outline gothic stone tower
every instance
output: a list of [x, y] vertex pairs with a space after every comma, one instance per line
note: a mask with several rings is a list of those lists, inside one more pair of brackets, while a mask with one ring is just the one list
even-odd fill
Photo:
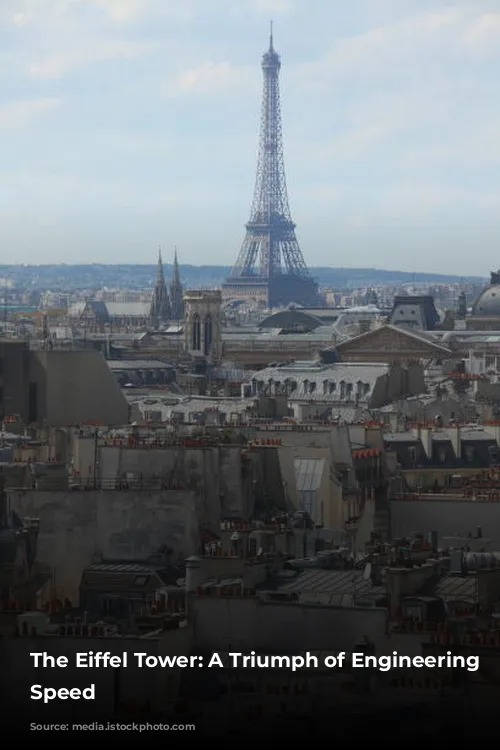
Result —
[[221, 333], [221, 313], [222, 299], [220, 290], [191, 290], [185, 292], [184, 297], [185, 310], [184, 315], [184, 330], [186, 351], [193, 357], [204, 357], [213, 362], [219, 362], [222, 354]]
[[236, 263], [230, 276], [223, 285], [224, 299], [239, 299], [252, 298], [269, 307], [283, 306], [293, 302], [305, 305], [314, 305], [317, 301], [317, 286], [309, 273], [297, 240], [288, 201], [284, 163], [279, 86], [280, 58], [273, 48], [272, 26], [269, 48], [262, 58], [263, 86], [259, 150], [256, 181], [250, 219], [246, 226], [246, 234]]
[[170, 302], [164, 276], [161, 250], [160, 246], [159, 252], [156, 281], [153, 293], [150, 316], [154, 325], [156, 326], [169, 320], [171, 316]]

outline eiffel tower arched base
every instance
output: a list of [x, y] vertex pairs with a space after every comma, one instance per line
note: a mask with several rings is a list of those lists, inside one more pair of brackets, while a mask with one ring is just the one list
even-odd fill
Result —
[[314, 306], [318, 304], [318, 286], [311, 278], [283, 274], [270, 279], [262, 276], [234, 277], [229, 278], [222, 286], [222, 293], [224, 301], [237, 300], [252, 300], [261, 304], [266, 307], [284, 307], [291, 303], [306, 306]]

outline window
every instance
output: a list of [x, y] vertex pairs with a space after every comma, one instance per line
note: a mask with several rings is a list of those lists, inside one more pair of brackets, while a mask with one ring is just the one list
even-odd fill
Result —
[[192, 324], [191, 347], [193, 351], [199, 351], [201, 347], [201, 328], [200, 319], [197, 313], [193, 317]]
[[467, 463], [473, 463], [475, 458], [475, 448], [472, 446], [467, 446], [465, 449], [465, 459]]
[[204, 352], [206, 356], [211, 352], [212, 336], [213, 328], [212, 324], [212, 320], [210, 316], [206, 316], [204, 323]]
[[413, 619], [420, 621], [422, 620], [422, 606], [415, 604], [406, 604], [404, 608], [404, 613], [406, 618]]
[[147, 583], [149, 579], [149, 575], [140, 575], [135, 577], [134, 584], [136, 586], [145, 586]]

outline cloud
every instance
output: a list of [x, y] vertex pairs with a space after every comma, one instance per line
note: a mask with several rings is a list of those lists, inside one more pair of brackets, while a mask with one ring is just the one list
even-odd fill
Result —
[[49, 114], [55, 110], [59, 105], [59, 100], [54, 98], [42, 98], [40, 99], [16, 101], [0, 106], [0, 129], [15, 129], [23, 127], [30, 124], [33, 118]]
[[[147, 12], [151, 4], [151, 0], [6, 0], [8, 16], [13, 24], [20, 27], [25, 27], [31, 24], [50, 24], [51, 22], [71, 17], [76, 13], [93, 9], [104, 12], [107, 17], [114, 21], [131, 21], [135, 20]], [[177, 0], [169, 0], [169, 3], [175, 4]]]
[[111, 20], [120, 22], [123, 21], [127, 22], [134, 21], [146, 14], [150, 8], [150, 4], [149, 0], [89, 0], [97, 6], [103, 9]]
[[[302, 96], [308, 98], [312, 106], [318, 107], [318, 96], [344, 102], [342, 108], [324, 107], [320, 134], [302, 149], [302, 162], [322, 171], [338, 163], [358, 163], [369, 158], [378, 159], [381, 169], [389, 167], [403, 170], [431, 165], [488, 163], [488, 153], [497, 165], [500, 158], [500, 147], [496, 145], [495, 133], [500, 129], [500, 109], [493, 86], [488, 87], [473, 64], [476, 51], [495, 51], [492, 42], [496, 35], [500, 36], [500, 14], [472, 13], [466, 5], [422, 14], [334, 42], [320, 60], [295, 68]], [[332, 132], [325, 137], [326, 125]]]
[[84, 45], [65, 48], [54, 54], [41, 58], [29, 64], [28, 69], [29, 74], [36, 78], [49, 79], [58, 78], [69, 72], [90, 64], [118, 60], [135, 60], [155, 51], [157, 45], [153, 43], [132, 42], [116, 40], [114, 41], [98, 41], [88, 42]]
[[464, 30], [462, 37], [463, 44], [468, 47], [481, 54], [487, 54], [493, 49], [497, 48], [500, 40], [500, 13], [485, 13], [471, 21]]
[[248, 86], [254, 87], [257, 79], [254, 68], [234, 66], [226, 62], [217, 63], [211, 62], [206, 62], [195, 68], [189, 69], [170, 79], [167, 83], [167, 94], [172, 96], [186, 94], [197, 94], [215, 96], [226, 94], [237, 89], [248, 92]]
[[[18, 27], [15, 38], [17, 43], [12, 45], [2, 72], [5, 77], [5, 69], [40, 79], [55, 79], [90, 65], [117, 60], [137, 60], [171, 44], [180, 26], [191, 19], [193, 0], [99, 0], [0, 0], [0, 24], [4, 19]], [[143, 20], [157, 24], [145, 30], [140, 24]], [[156, 34], [157, 28], [164, 26], [164, 31], [160, 40]]]
[[259, 14], [264, 14], [268, 17], [273, 15], [290, 14], [295, 10], [296, 4], [293, 0], [251, 0], [250, 4], [253, 11]]
[[328, 86], [342, 78], [351, 80], [353, 76], [375, 78], [386, 72], [393, 77], [400, 74], [402, 66], [409, 66], [418, 71], [418, 66], [425, 68], [429, 62], [433, 62], [433, 56], [436, 51], [438, 61], [442, 56], [438, 51], [444, 39], [454, 34], [466, 16], [460, 9], [453, 8], [437, 12], [426, 13], [378, 28], [374, 28], [362, 33], [338, 39], [334, 42], [329, 51], [317, 61], [304, 65], [301, 74], [307, 84], [318, 86]]
[[169, 139], [164, 136], [158, 136], [157, 132], [149, 133], [131, 133], [124, 131], [100, 133], [94, 139], [95, 144], [99, 147], [103, 147], [107, 152], [118, 152], [128, 156], [133, 155], [137, 155], [141, 158], [152, 154], [156, 157], [171, 156], [175, 154], [175, 145]]

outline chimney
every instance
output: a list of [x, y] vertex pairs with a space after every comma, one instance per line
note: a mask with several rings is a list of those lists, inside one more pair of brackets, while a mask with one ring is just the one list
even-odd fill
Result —
[[230, 538], [231, 541], [232, 555], [236, 557], [240, 557], [240, 542], [241, 538], [239, 532], [235, 531]]

